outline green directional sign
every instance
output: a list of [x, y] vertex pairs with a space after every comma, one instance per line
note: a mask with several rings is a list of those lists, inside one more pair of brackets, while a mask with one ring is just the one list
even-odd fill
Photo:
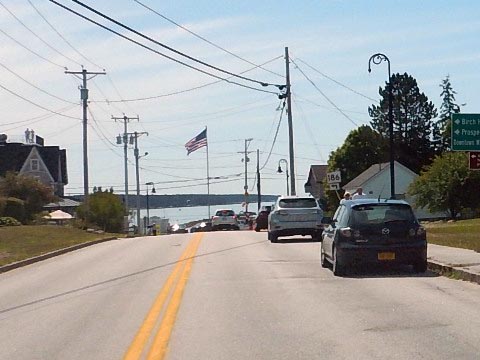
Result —
[[480, 151], [480, 114], [466, 114], [458, 113], [452, 115], [452, 122], [451, 145], [452, 150], [457, 151]]

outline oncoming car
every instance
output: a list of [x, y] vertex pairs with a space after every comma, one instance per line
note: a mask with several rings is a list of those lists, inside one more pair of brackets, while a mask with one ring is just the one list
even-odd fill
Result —
[[356, 200], [342, 200], [331, 222], [323, 231], [320, 255], [322, 267], [327, 267], [332, 264], [334, 275], [344, 275], [349, 267], [357, 264], [372, 263], [390, 264], [391, 263], [413, 265], [415, 272], [425, 272], [427, 268], [427, 249], [426, 232], [417, 220], [410, 205], [402, 200], [360, 199]]
[[323, 215], [323, 211], [315, 199], [311, 197], [284, 196], [277, 199], [274, 208], [270, 213], [268, 217], [268, 239], [272, 242], [277, 242], [279, 236], [306, 235], [311, 235], [313, 240], [320, 239], [323, 227], [322, 221]]
[[239, 227], [237, 217], [234, 211], [230, 209], [218, 209], [215, 213], [211, 220], [212, 231], [227, 229], [239, 230]]

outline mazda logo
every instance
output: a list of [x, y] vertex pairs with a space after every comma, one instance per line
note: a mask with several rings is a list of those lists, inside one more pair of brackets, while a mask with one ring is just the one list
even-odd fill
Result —
[[383, 228], [382, 230], [382, 234], [384, 235], [388, 235], [390, 232], [391, 231], [387, 228]]

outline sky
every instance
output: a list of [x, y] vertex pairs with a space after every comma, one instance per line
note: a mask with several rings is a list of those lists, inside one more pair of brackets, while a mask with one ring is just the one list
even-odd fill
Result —
[[[123, 123], [111, 117], [140, 117], [128, 123], [128, 131], [147, 133], [138, 138], [140, 155], [140, 174], [141, 192], [145, 192], [147, 182], [154, 182], [157, 194], [206, 193], [206, 147], [187, 155], [184, 144], [207, 127], [211, 194], [244, 193], [244, 140], [249, 138], [248, 191], [255, 193], [256, 151], [259, 149], [263, 194], [286, 194], [286, 175], [277, 173], [280, 158], [289, 160], [287, 116], [279, 109], [278, 88], [236, 78], [194, 62], [140, 37], [98, 16], [72, 1], [57, 0], [63, 5], [161, 53], [237, 84], [230, 83], [200, 72], [146, 49], [83, 19], [47, 0], [0, 0], [0, 102], [2, 106], [0, 133], [7, 134], [9, 141], [22, 141], [27, 127], [45, 139], [45, 144], [67, 149], [68, 183], [65, 194], [83, 194], [82, 112], [79, 87], [82, 80], [64, 71], [76, 71], [107, 72], [89, 80], [88, 131], [89, 186], [114, 187], [116, 193], [124, 193], [124, 170], [123, 145], [117, 145], [116, 137], [123, 132]], [[304, 186], [311, 164], [326, 164], [330, 153], [341, 145], [350, 131], [370, 122], [368, 107], [379, 100], [378, 90], [388, 79], [387, 63], [374, 65], [368, 74], [368, 60], [374, 53], [383, 53], [390, 59], [392, 73], [408, 73], [417, 79], [419, 87], [438, 108], [441, 104], [439, 84], [448, 74], [463, 113], [480, 113], [480, 73], [477, 68], [480, 61], [480, 1], [403, 1], [371, 0], [278, 1], [132, 0], [86, 0], [82, 2], [161, 43], [218, 68], [264, 83], [285, 84], [285, 47], [289, 48], [292, 91], [292, 109], [297, 195], [304, 195]], [[133, 194], [136, 188], [133, 149], [129, 146], [129, 191]]]

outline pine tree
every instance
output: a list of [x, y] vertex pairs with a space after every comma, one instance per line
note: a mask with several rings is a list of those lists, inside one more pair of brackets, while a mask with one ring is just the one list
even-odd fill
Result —
[[460, 106], [455, 103], [455, 96], [457, 93], [453, 90], [448, 74], [439, 86], [443, 89], [440, 95], [442, 98], [442, 104], [440, 108], [440, 115], [435, 125], [434, 134], [434, 138], [437, 144], [436, 149], [437, 154], [451, 149], [451, 120], [452, 114], [459, 113], [460, 111]]
[[[393, 102], [392, 112], [393, 120], [393, 132], [395, 159], [415, 172], [419, 173], [422, 167], [431, 163], [435, 154], [431, 138], [434, 126], [433, 119], [438, 115], [435, 107], [425, 94], [420, 92], [416, 79], [406, 73], [392, 75]], [[380, 104], [369, 107], [369, 114], [372, 119], [371, 124], [372, 128], [388, 139], [389, 137], [389, 97], [388, 84], [387, 82], [385, 88], [379, 87], [379, 93], [381, 97]]]

